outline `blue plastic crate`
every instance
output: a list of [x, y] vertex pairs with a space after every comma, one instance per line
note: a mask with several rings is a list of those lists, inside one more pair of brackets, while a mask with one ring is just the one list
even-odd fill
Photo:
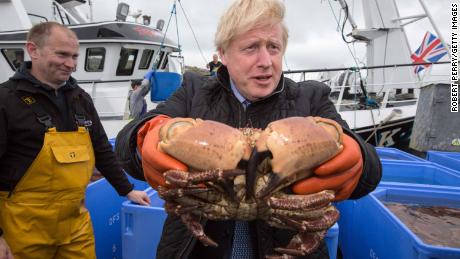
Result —
[[[352, 223], [355, 204], [358, 201], [354, 200], [347, 200], [335, 203], [336, 208], [340, 211], [340, 217], [337, 223], [340, 225], [340, 229], [338, 241], [338, 245], [343, 255], [344, 254], [350, 254], [351, 245], [349, 243], [353, 241], [352, 236], [354, 232]], [[343, 259], [353, 259], [350, 257], [346, 257]]]
[[328, 247], [329, 258], [332, 259], [336, 259], [337, 255], [338, 244], [339, 232], [339, 226], [336, 222], [328, 231], [325, 238], [326, 243]]
[[[150, 188], [146, 190], [150, 197], [152, 203], [151, 207], [140, 206], [127, 201], [122, 204], [122, 245], [123, 259], [155, 258], [158, 244], [160, 240], [164, 222], [166, 218], [166, 214], [163, 207], [164, 201], [157, 196], [157, 192]], [[335, 259], [337, 254], [338, 239], [339, 233], [339, 227], [336, 223], [327, 233], [325, 238], [330, 256], [331, 259]]]
[[382, 179], [379, 186], [398, 186], [405, 187], [417, 185], [432, 185], [444, 188], [450, 188], [460, 190], [460, 175], [453, 170], [430, 162], [419, 163], [417, 162], [394, 162], [386, 161], [382, 163]]
[[382, 161], [390, 160], [403, 161], [412, 161], [425, 162], [427, 161], [423, 159], [409, 153], [400, 150], [395, 148], [377, 147], [376, 146], [376, 150], [378, 155]]
[[172, 72], [154, 72], [150, 78], [151, 86], [151, 102], [159, 101], [163, 101], [169, 98], [181, 85], [181, 81], [182, 79], [180, 74]]
[[450, 152], [432, 151], [428, 151], [427, 154], [427, 160], [434, 162], [441, 165], [452, 169], [457, 171], [460, 175], [460, 153], [458, 152]]
[[166, 218], [166, 214], [163, 207], [164, 201], [157, 196], [157, 192], [151, 188], [146, 189], [151, 201], [151, 207], [140, 206], [128, 201], [124, 202], [122, 206], [122, 235], [123, 259], [152, 258], [152, 259], [156, 258], [156, 251], [161, 235], [164, 222]]
[[[342, 232], [344, 228], [343, 224], [347, 224], [345, 228], [353, 231], [346, 236], [340, 235], [339, 243], [344, 259], [378, 258], [383, 259], [388, 258], [409, 259], [416, 258], [420, 259], [429, 258], [441, 258], [446, 259], [460, 258], [460, 248], [434, 246], [426, 244], [404, 225], [382, 202], [389, 202], [412, 203], [430, 206], [446, 206], [456, 208], [460, 208], [460, 192], [444, 190], [435, 190], [427, 188], [399, 188], [387, 187], [378, 189], [371, 194], [357, 201], [349, 201], [342, 207], [348, 207], [352, 209], [352, 216], [350, 220], [344, 223], [340, 222]], [[341, 238], [346, 237], [347, 241]]]
[[[96, 251], [97, 258], [105, 259], [108, 258], [113, 259], [118, 258], [122, 258], [121, 231], [121, 216], [120, 214], [122, 203], [127, 200], [125, 197], [120, 197], [113, 187], [104, 178], [90, 184], [86, 191], [86, 197], [85, 204], [90, 213], [95, 235]], [[147, 182], [140, 181], [128, 176], [129, 181], [134, 184], [134, 188], [137, 190], [145, 190], [148, 186]]]

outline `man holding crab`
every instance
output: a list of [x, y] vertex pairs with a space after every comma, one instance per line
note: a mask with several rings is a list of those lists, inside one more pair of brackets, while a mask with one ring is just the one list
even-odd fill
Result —
[[[187, 165], [166, 154], [158, 148], [161, 126], [166, 124], [173, 118], [179, 117], [218, 121], [234, 128], [253, 128], [266, 129], [269, 124], [287, 118], [312, 116], [326, 118], [337, 122], [343, 131], [343, 149], [333, 158], [314, 168], [312, 176], [300, 179], [284, 190], [288, 193], [293, 193], [300, 198], [326, 190], [330, 190], [334, 193], [328, 202], [360, 198], [375, 189], [381, 178], [381, 166], [374, 148], [364, 142], [356, 135], [350, 131], [345, 121], [341, 119], [329, 97], [330, 89], [320, 82], [310, 81], [296, 83], [282, 75], [282, 59], [288, 42], [288, 32], [283, 22], [284, 14], [284, 6], [279, 0], [237, 0], [229, 7], [220, 20], [215, 38], [215, 43], [223, 65], [219, 70], [216, 78], [205, 78], [192, 74], [184, 74], [183, 86], [165, 102], [159, 105], [140, 120], [131, 121], [118, 135], [116, 152], [126, 171], [136, 178], [145, 179], [154, 187], [165, 186], [164, 173], [170, 169], [187, 170]], [[245, 221], [200, 219], [207, 236], [218, 243], [217, 247], [201, 244], [182, 221], [180, 217], [170, 215], [164, 225], [162, 237], [157, 252], [157, 258], [259, 258], [279, 252], [285, 257], [300, 255], [304, 258], [328, 258], [326, 244], [319, 239], [314, 245], [305, 242], [289, 243], [296, 233], [291, 230], [274, 227], [261, 220]], [[254, 172], [254, 165], [261, 160], [259, 154], [263, 152], [256, 146], [247, 166], [239, 164], [247, 171], [247, 180]], [[288, 246], [285, 251], [276, 248]]]

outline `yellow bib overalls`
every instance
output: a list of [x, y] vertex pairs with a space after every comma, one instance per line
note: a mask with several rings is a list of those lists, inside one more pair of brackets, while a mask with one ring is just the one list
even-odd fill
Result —
[[71, 132], [57, 132], [55, 128], [49, 128], [45, 134], [43, 147], [12, 193], [0, 192], [0, 226], [4, 231], [4, 237], [11, 249], [16, 259], [31, 258], [45, 259], [52, 258], [95, 258], [95, 246], [92, 226], [89, 214], [84, 205], [85, 192], [94, 168], [94, 154], [89, 134], [84, 127], [79, 127], [77, 131]]

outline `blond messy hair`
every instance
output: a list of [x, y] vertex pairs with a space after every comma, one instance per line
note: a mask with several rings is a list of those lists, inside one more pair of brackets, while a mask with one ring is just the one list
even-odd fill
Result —
[[281, 24], [283, 32], [283, 41], [284, 51], [287, 45], [288, 34], [288, 30], [283, 21], [285, 12], [284, 4], [277, 0], [237, 0], [231, 5], [221, 17], [217, 29], [215, 36], [215, 45], [218, 50], [226, 50], [231, 41], [234, 37], [253, 29], [272, 25]]
[[61, 29], [66, 32], [69, 36], [76, 38], [77, 38], [76, 34], [71, 30], [65, 26], [59, 23], [55, 22], [45, 22], [34, 25], [31, 29], [30, 29], [27, 35], [27, 40], [28, 42], [32, 42], [38, 46], [38, 47], [42, 47], [46, 44], [46, 40], [48, 39], [52, 32], [55, 28]]

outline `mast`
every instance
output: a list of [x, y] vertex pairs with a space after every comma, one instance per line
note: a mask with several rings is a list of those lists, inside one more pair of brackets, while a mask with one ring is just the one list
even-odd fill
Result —
[[[355, 40], [366, 43], [366, 57], [368, 66], [385, 66], [391, 64], [402, 64], [411, 63], [411, 52], [409, 42], [401, 22], [402, 19], [399, 14], [395, 1], [362, 1], [365, 21], [365, 28], [359, 29], [351, 17], [351, 13], [347, 15], [353, 29], [351, 35]], [[370, 92], [379, 92], [385, 89], [388, 84], [403, 83], [400, 88], [416, 88], [418, 85], [412, 67], [400, 67], [396, 68], [388, 68], [374, 69], [367, 72], [367, 87]], [[347, 5], [345, 0], [339, 0], [343, 10], [348, 11]]]

